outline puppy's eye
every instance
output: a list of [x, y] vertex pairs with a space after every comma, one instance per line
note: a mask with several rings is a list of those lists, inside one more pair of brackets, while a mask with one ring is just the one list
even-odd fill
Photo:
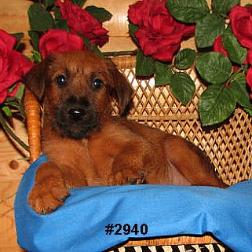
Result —
[[97, 78], [96, 78], [92, 80], [92, 86], [93, 88], [98, 89], [102, 87], [103, 85], [103, 81]]
[[66, 77], [64, 75], [60, 75], [56, 77], [56, 81], [59, 87], [63, 87], [66, 83]]

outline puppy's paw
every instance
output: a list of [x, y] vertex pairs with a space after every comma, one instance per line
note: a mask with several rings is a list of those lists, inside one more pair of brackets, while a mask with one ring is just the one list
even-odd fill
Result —
[[49, 178], [41, 183], [35, 185], [32, 189], [29, 195], [28, 201], [30, 205], [37, 213], [42, 214], [46, 214], [51, 212], [62, 205], [65, 199], [69, 194], [69, 193], [63, 179], [58, 179], [54, 177], [50, 178]]
[[144, 184], [145, 182], [145, 175], [142, 173], [137, 173], [131, 170], [127, 169], [128, 170], [119, 171], [115, 173], [110, 175], [108, 179], [108, 185], [119, 185], [136, 184]]
[[110, 174], [108, 177], [107, 184], [112, 186], [115, 185], [119, 185], [128, 184], [126, 183], [127, 179], [125, 177], [124, 179], [123, 173], [120, 171], [113, 174]]
[[133, 178], [128, 178], [128, 184], [134, 185], [135, 184], [146, 184], [146, 179], [144, 174], [142, 173], [140, 174], [138, 175], [140, 176]]

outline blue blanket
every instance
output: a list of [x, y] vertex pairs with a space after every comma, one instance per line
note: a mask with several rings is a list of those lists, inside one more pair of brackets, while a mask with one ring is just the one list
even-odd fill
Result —
[[43, 156], [32, 164], [23, 177], [16, 196], [15, 205], [15, 213], [18, 242], [27, 251], [65, 252], [102, 251], [118, 244], [126, 241], [130, 238], [169, 236], [188, 234], [198, 235], [210, 232], [218, 239], [236, 252], [247, 252], [252, 249], [252, 181], [242, 182], [226, 189], [203, 187], [169, 186], [151, 185], [92, 187], [88, 187], [72, 190], [64, 205], [54, 212], [47, 215], [39, 215], [32, 210], [27, 203], [27, 196], [34, 182], [36, 170], [41, 163], [47, 159]]

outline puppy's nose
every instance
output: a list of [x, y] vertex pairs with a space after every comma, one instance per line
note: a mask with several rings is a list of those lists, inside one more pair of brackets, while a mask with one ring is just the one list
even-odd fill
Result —
[[84, 109], [78, 108], [73, 108], [68, 111], [69, 117], [70, 119], [74, 121], [78, 121], [82, 119], [85, 115], [86, 113]]

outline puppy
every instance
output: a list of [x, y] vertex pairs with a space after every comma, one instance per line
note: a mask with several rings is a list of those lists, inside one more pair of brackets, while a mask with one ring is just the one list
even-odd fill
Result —
[[125, 77], [119, 72], [110, 60], [101, 58], [88, 51], [73, 51], [50, 56], [31, 70], [26, 77], [26, 85], [35, 95], [43, 105], [43, 118], [42, 143], [43, 153], [47, 155], [48, 161], [40, 166], [36, 174], [35, 183], [29, 195], [29, 203], [37, 213], [48, 213], [60, 206], [68, 195], [70, 188], [91, 185], [118, 185], [136, 183], [195, 185], [207, 185], [221, 187], [225, 186], [214, 173], [214, 169], [209, 161], [197, 147], [180, 137], [164, 133], [156, 129], [150, 128], [122, 118], [111, 116], [111, 103], [114, 98], [117, 102], [122, 115], [131, 101], [133, 91]]

